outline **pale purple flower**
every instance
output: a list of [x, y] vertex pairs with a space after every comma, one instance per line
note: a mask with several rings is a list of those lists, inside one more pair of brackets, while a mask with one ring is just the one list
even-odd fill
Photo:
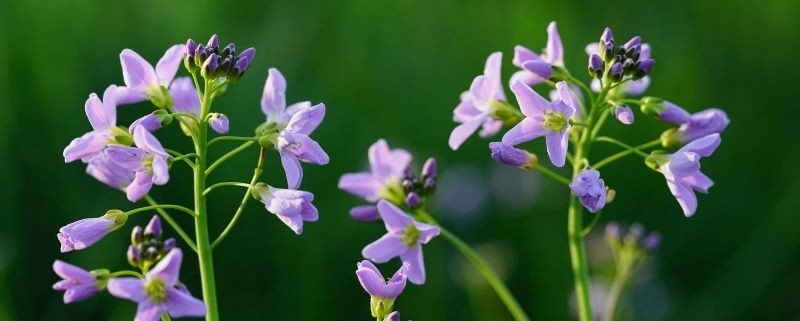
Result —
[[135, 176], [134, 172], [120, 166], [109, 158], [107, 153], [103, 152], [92, 158], [88, 161], [88, 165], [86, 169], [87, 174], [95, 178], [101, 182], [116, 189], [122, 190], [134, 180]]
[[172, 82], [169, 88], [169, 92], [173, 102], [173, 109], [177, 112], [189, 113], [199, 117], [201, 105], [200, 100], [192, 79], [189, 77], [179, 77]]
[[491, 151], [491, 157], [496, 161], [503, 164], [526, 169], [530, 169], [533, 165], [534, 167], [537, 160], [536, 156], [528, 151], [509, 146], [501, 142], [493, 142], [488, 145]]
[[321, 103], [313, 106], [308, 102], [300, 102], [287, 107], [285, 97], [286, 83], [282, 74], [276, 68], [271, 68], [266, 81], [261, 102], [262, 111], [266, 115], [268, 124], [275, 124], [279, 132], [275, 147], [280, 155], [282, 165], [285, 171], [289, 188], [295, 189], [299, 187], [302, 180], [303, 173], [300, 162], [324, 165], [329, 162], [329, 157], [316, 141], [312, 140], [309, 136], [318, 126], [324, 118], [325, 112], [325, 105]]
[[407, 275], [409, 281], [417, 285], [425, 283], [425, 272], [422, 249], [422, 244], [426, 244], [433, 238], [439, 235], [440, 229], [435, 226], [419, 222], [415, 220], [396, 206], [384, 200], [378, 202], [377, 207], [388, 233], [379, 239], [365, 247], [361, 252], [364, 257], [376, 263], [384, 263], [395, 257], [400, 257], [404, 264], [408, 264]]
[[85, 111], [93, 130], [74, 140], [64, 149], [63, 154], [66, 163], [81, 159], [84, 163], [88, 163], [92, 158], [102, 153], [103, 149], [109, 144], [114, 142], [114, 131], [116, 128], [116, 100], [117, 86], [111, 85], [104, 92], [102, 101], [95, 93], [91, 93], [85, 104]]
[[109, 233], [123, 226], [127, 220], [127, 214], [117, 210], [113, 210], [100, 217], [82, 219], [60, 228], [57, 237], [61, 245], [61, 253], [76, 250], [82, 250], [96, 243]]
[[556, 84], [560, 98], [549, 102], [528, 86], [521, 82], [514, 83], [511, 88], [517, 98], [521, 111], [527, 117], [507, 132], [502, 139], [502, 143], [508, 146], [514, 146], [540, 137], [545, 136], [548, 154], [551, 161], [556, 167], [562, 167], [565, 163], [569, 132], [571, 125], [569, 120], [575, 112], [577, 104], [566, 82], [562, 81]]
[[176, 74], [179, 67], [186, 52], [186, 46], [181, 44], [170, 47], [156, 65], [155, 68], [137, 53], [130, 49], [124, 49], [120, 55], [120, 59], [122, 67], [125, 86], [119, 88], [117, 95], [117, 104], [125, 104], [141, 102], [156, 97], [160, 97], [162, 89], [168, 88]]
[[162, 127], [163, 127], [162, 122], [158, 117], [155, 112], [154, 112], [141, 117], [133, 122], [130, 127], [130, 130], [133, 131], [133, 129], [140, 126], [149, 132], [154, 132]]
[[530, 86], [543, 82], [548, 78], [553, 66], [563, 67], [563, 47], [559, 33], [555, 22], [551, 22], [547, 27], [548, 39], [547, 44], [542, 55], [538, 55], [531, 50], [521, 45], [516, 45], [513, 61], [513, 65], [523, 69], [514, 73], [510, 79], [510, 85], [513, 86], [516, 82], [520, 81]]
[[713, 186], [713, 182], [700, 171], [700, 159], [711, 155], [719, 145], [721, 141], [719, 134], [712, 134], [693, 141], [681, 148], [677, 152], [666, 156], [658, 162], [659, 170], [666, 178], [668, 187], [679, 203], [684, 213], [687, 217], [691, 217], [696, 211], [697, 203], [695, 192], [707, 193], [709, 188]]
[[381, 273], [373, 263], [367, 260], [363, 260], [357, 264], [356, 274], [363, 289], [371, 296], [377, 297], [381, 299], [395, 299], [401, 294], [405, 287], [407, 279], [406, 274], [407, 265], [403, 265], [390, 279], [385, 279]]
[[229, 122], [228, 118], [224, 114], [216, 113], [211, 113], [209, 120], [209, 124], [212, 129], [216, 132], [220, 134], [224, 134], [228, 133], [229, 129]]
[[368, 222], [377, 221], [380, 217], [376, 206], [372, 205], [360, 205], [362, 206], [357, 206], [351, 209], [349, 213], [352, 218], [358, 221]]
[[727, 127], [730, 121], [727, 115], [723, 110], [716, 108], [710, 108], [691, 115], [689, 122], [682, 124], [677, 130], [678, 140], [682, 143], [690, 142], [697, 139], [711, 134], [720, 133]]
[[678, 125], [682, 125], [691, 121], [691, 115], [684, 109], [668, 101], [657, 98], [649, 97], [642, 98], [643, 103], [641, 107], [641, 111], [646, 114], [657, 117], [659, 120]]
[[501, 81], [501, 74], [502, 52], [495, 52], [488, 57], [485, 66], [483, 75], [477, 76], [473, 81], [468, 91], [462, 93], [460, 102], [453, 112], [453, 120], [460, 123], [452, 132], [449, 138], [449, 146], [454, 150], [458, 149], [462, 143], [480, 127], [483, 129], [478, 133], [482, 137], [489, 137], [495, 135], [502, 126], [502, 121], [491, 118], [493, 110], [492, 104], [497, 101], [505, 101], [506, 97]]
[[612, 107], [612, 112], [615, 118], [621, 123], [627, 125], [633, 124], [634, 120], [634, 115], [632, 111], [628, 106], [623, 105], [621, 106], [616, 106]]
[[269, 185], [256, 187], [256, 190], [259, 194], [262, 202], [265, 204], [265, 208], [270, 212], [274, 214], [284, 223], [298, 235], [303, 234], [303, 221], [314, 222], [318, 220], [318, 211], [312, 203], [314, 196], [312, 193], [304, 191], [287, 189], [275, 188]]
[[168, 154], [164, 150], [159, 141], [149, 132], [141, 127], [135, 127], [133, 133], [133, 139], [137, 147], [117, 146], [109, 146], [106, 151], [110, 159], [121, 167], [135, 172], [135, 178], [126, 188], [127, 197], [130, 201], [135, 202], [148, 193], [153, 184], [158, 185], [165, 185], [169, 180]]
[[143, 279], [129, 277], [113, 278], [108, 281], [107, 288], [110, 293], [116, 297], [133, 301], [139, 303], [135, 319], [137, 321], [158, 321], [165, 312], [172, 317], [181, 317], [185, 316], [200, 317], [206, 315], [206, 305], [200, 300], [193, 297], [178, 284], [178, 280], [182, 258], [182, 251], [176, 248], [172, 250], [148, 272]]
[[405, 175], [404, 172], [409, 165], [412, 159], [411, 155], [408, 151], [401, 149], [390, 149], [385, 140], [381, 139], [369, 147], [368, 156], [371, 169], [369, 172], [349, 173], [343, 175], [338, 184], [338, 188], [365, 199], [369, 202], [377, 202], [379, 199], [384, 198], [394, 189], [400, 189], [400, 183]]
[[77, 302], [88, 298], [100, 292], [104, 286], [104, 283], [98, 281], [96, 277], [86, 270], [59, 260], [56, 260], [53, 265], [53, 271], [63, 279], [53, 285], [53, 290], [65, 291], [63, 298], [65, 304]]
[[570, 188], [574, 195], [579, 198], [580, 201], [583, 206], [592, 213], [595, 213], [602, 209], [606, 203], [606, 193], [604, 180], [600, 178], [600, 172], [594, 169], [588, 169], [580, 172], [569, 185]]

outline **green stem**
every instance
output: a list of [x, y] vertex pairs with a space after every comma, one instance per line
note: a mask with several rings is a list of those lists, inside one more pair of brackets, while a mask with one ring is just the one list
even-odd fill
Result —
[[[195, 141], [195, 151], [197, 155], [196, 165], [193, 169], [195, 209], [197, 216], [195, 220], [195, 229], [198, 253], [199, 269], [201, 280], [203, 300], [207, 307], [206, 321], [219, 321], [219, 314], [217, 300], [213, 259], [212, 251], [208, 229], [208, 214], [206, 204], [206, 199], [203, 193], [206, 188], [206, 167], [208, 159], [207, 131], [208, 127], [202, 124], [197, 129], [197, 138]], [[205, 88], [201, 104], [201, 119], [205, 119], [205, 117], [209, 112], [212, 99], [209, 87], [209, 81], [205, 81]]]
[[109, 274], [109, 277], [114, 278], [112, 277], [127, 276], [131, 276], [139, 278], [144, 278], [144, 277], [141, 273], [134, 271], [126, 270], [122, 270], [124, 271], [120, 271], [114, 272]]
[[167, 313], [164, 313], [161, 318], [162, 321], [171, 321], [171, 319]]
[[217, 183], [212, 185], [207, 188], [206, 189], [203, 194], [207, 196], [210, 192], [217, 188], [227, 186], [234, 186], [246, 188], [250, 189], [251, 185], [251, 184], [244, 183], [238, 182], [220, 182], [222, 183]]
[[588, 266], [584, 244], [581, 236], [582, 224], [582, 207], [575, 196], [571, 196], [568, 214], [568, 230], [569, 246], [574, 282], [576, 298], [578, 309], [579, 320], [584, 321], [588, 321], [592, 320], [592, 311], [590, 297]]
[[[160, 207], [154, 208], [161, 216], [179, 235], [190, 248], [195, 252], [197, 252], [197, 247], [194, 241], [189, 236], [166, 211]], [[153, 198], [148, 195], [145, 195], [144, 199], [150, 204], [154, 206], [158, 206], [159, 205]], [[195, 216], [193, 210], [192, 212], [193, 216]]]
[[439, 227], [441, 232], [442, 237], [450, 243], [466, 257], [481, 273], [500, 298], [516, 321], [527, 321], [529, 318], [519, 304], [515, 298], [506, 287], [500, 278], [481, 256], [477, 253], [468, 245], [456, 236], [440, 225], [428, 214], [423, 209], [416, 212], [427, 222]]
[[208, 146], [210, 146], [217, 142], [222, 141], [251, 141], [255, 142], [259, 139], [257, 137], [253, 137], [231, 136], [221, 136], [213, 139], [208, 142]]
[[535, 169], [541, 173], [559, 182], [568, 186], [570, 184], [570, 180], [558, 174], [547, 168], [540, 165], [534, 166], [534, 170]]
[[594, 164], [593, 168], [598, 169], [624, 157], [634, 153], [634, 150], [638, 150], [640, 151], [643, 149], [652, 147], [660, 144], [660, 140], [657, 139], [650, 142], [637, 146], [632, 149], [627, 149], [612, 155]]
[[[249, 200], [251, 197], [250, 192], [251, 188], [255, 185], [260, 176], [262, 172], [263, 163], [265, 151], [264, 148], [261, 148], [259, 154], [259, 159], [256, 167], [254, 170], [254, 174], [250, 182], [251, 184], [244, 186], [248, 188], [245, 192], [242, 200], [234, 215], [231, 220], [223, 231], [212, 244], [211, 247], [214, 248], [226, 237], [233, 227], [237, 222]], [[236, 186], [242, 186], [237, 184]], [[217, 185], [211, 186], [213, 187]]]
[[608, 294], [603, 318], [601, 319], [604, 321], [613, 321], [620, 297], [627, 281], [627, 277], [628, 275], [627, 271], [618, 271], [617, 275], [616, 275]]
[[251, 140], [244, 143], [222, 156], [218, 159], [211, 165], [208, 168], [205, 172], [206, 176], [210, 174], [215, 169], [225, 161], [251, 146], [257, 142]]
[[166, 209], [174, 209], [182, 211], [191, 215], [196, 216], [195, 212], [188, 208], [179, 205], [167, 204], [155, 204], [135, 209], [124, 212], [128, 215], [132, 215], [137, 213], [151, 210]]
[[594, 217], [588, 226], [587, 226], [582, 230], [580, 234], [582, 238], [589, 234], [591, 231], [599, 222], [603, 212], [601, 211], [599, 212], [594, 214]]

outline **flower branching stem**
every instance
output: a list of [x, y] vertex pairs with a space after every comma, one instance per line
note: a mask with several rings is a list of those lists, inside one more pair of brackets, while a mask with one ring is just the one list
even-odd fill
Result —
[[[145, 194], [144, 198], [159, 214], [179, 235], [184, 241], [193, 251], [197, 252], [197, 246], [190, 236], [183, 230], [165, 209], [168, 207], [163, 207], [163, 205], [159, 205], [151, 196]], [[193, 217], [197, 215], [193, 211], [187, 208], [181, 207], [184, 209], [190, 211]]]
[[[211, 245], [212, 249], [216, 247], [229, 233], [237, 222], [248, 202], [251, 197], [250, 192], [258, 180], [261, 174], [264, 161], [265, 149], [261, 147], [259, 154], [259, 159], [252, 178], [249, 185], [244, 185], [247, 189], [244, 194], [241, 202], [231, 220], [223, 231]], [[240, 182], [233, 184], [228, 184], [226, 185], [242, 186]], [[212, 188], [219, 184], [209, 187]]]
[[251, 140], [247, 141], [236, 148], [230, 151], [218, 159], [207, 168], [205, 172], [205, 176], [210, 175], [210, 173], [227, 160], [239, 153], [245, 150], [256, 143], [255, 141]]

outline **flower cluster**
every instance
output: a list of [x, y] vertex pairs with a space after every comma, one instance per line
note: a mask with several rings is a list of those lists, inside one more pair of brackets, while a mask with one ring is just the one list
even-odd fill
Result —
[[606, 241], [609, 245], [616, 260], [617, 268], [623, 270], [628, 270], [632, 269], [646, 257], [653, 254], [661, 244], [661, 234], [657, 232], [645, 233], [644, 227], [640, 224], [634, 224], [625, 229], [618, 222], [611, 222], [606, 225], [605, 232]]

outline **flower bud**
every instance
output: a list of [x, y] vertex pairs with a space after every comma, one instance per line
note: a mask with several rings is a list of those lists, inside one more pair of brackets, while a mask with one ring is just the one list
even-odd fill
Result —
[[606, 187], [606, 203], [608, 204], [613, 202], [616, 196], [616, 191], [613, 189], [607, 186]]
[[134, 267], [138, 267], [140, 265], [142, 257], [141, 256], [141, 252], [138, 246], [133, 245], [129, 245], [129, 247], [127, 251], [127, 259], [129, 264]]
[[650, 73], [654, 65], [655, 61], [652, 59], [648, 59], [641, 61], [637, 62], [633, 71], [633, 78], [638, 80], [642, 78]]
[[590, 76], [596, 78], [601, 78], [605, 66], [603, 61], [598, 54], [592, 54], [589, 58], [588, 67], [588, 71]]
[[206, 47], [202, 44], [198, 44], [197, 48], [195, 50], [194, 58], [194, 62], [195, 66], [202, 66], [208, 56], [208, 54], [206, 50]]
[[599, 56], [606, 62], [609, 63], [614, 60], [614, 52], [615, 48], [614, 47], [613, 42], [606, 42], [605, 44], [601, 43], [598, 52]]
[[149, 222], [146, 226], [143, 234], [146, 239], [153, 238], [160, 239], [163, 233], [163, 228], [162, 230], [161, 222], [158, 216], [153, 216]]
[[157, 260], [159, 255], [158, 249], [154, 246], [150, 246], [148, 247], [147, 247], [144, 254], [144, 258], [151, 262]]
[[414, 190], [414, 184], [413, 180], [409, 179], [403, 179], [401, 183], [401, 185], [403, 189], [406, 193], [410, 192]]
[[395, 311], [386, 316], [383, 320], [384, 321], [400, 321], [400, 316], [399, 312]]
[[358, 221], [366, 222], [370, 222], [377, 221], [380, 217], [376, 206], [372, 205], [365, 205], [361, 206], [358, 206], [351, 209], [349, 215], [354, 219]]
[[220, 56], [225, 57], [230, 56], [234, 56], [235, 54], [235, 44], [231, 43], [229, 43], [229, 44], [225, 46], [223, 50], [220, 52]]
[[522, 149], [520, 149], [506, 145], [501, 142], [493, 142], [488, 145], [491, 151], [491, 157], [497, 162], [527, 170], [531, 169], [537, 165], [538, 159], [534, 154]]
[[623, 45], [623, 49], [624, 48], [627, 50], [635, 46], [640, 46], [642, 43], [641, 38], [640, 36], [637, 36], [633, 37], [627, 42]]
[[204, 61], [201, 70], [201, 74], [204, 78], [209, 79], [214, 78], [214, 74], [218, 66], [218, 58], [217, 54], [213, 53]]
[[644, 238], [641, 243], [642, 248], [646, 251], [650, 253], [655, 252], [660, 245], [661, 243], [661, 237], [660, 233], [656, 232], [652, 232]]
[[215, 34], [211, 36], [207, 44], [208, 49], [214, 51], [216, 54], [218, 47], [219, 43], [219, 39], [217, 34]]
[[615, 62], [611, 67], [608, 72], [607, 77], [611, 80], [615, 82], [620, 82], [623, 76], [623, 68], [622, 63], [618, 62]]
[[412, 209], [415, 209], [419, 207], [421, 203], [421, 200], [419, 196], [416, 192], [410, 192], [406, 197], [405, 202], [408, 207]]
[[551, 64], [541, 60], [530, 60], [523, 63], [523, 68], [539, 76], [544, 79], [550, 79], [553, 74], [553, 67]]
[[687, 123], [691, 121], [691, 115], [682, 108], [668, 101], [659, 98], [651, 97], [644, 97], [642, 100], [641, 111], [645, 114], [656, 117], [663, 121], [680, 125]]
[[608, 27], [606, 27], [603, 32], [600, 38], [600, 42], [601, 44], [606, 43], [613, 43], [614, 41], [612, 30]]
[[641, 46], [642, 45], [638, 44], [630, 47], [625, 47], [625, 56], [634, 61], [638, 61], [640, 57], [641, 51]]
[[131, 235], [131, 244], [137, 246], [143, 243], [143, 230], [140, 226], [136, 225], [132, 230]]
[[606, 203], [606, 189], [603, 178], [601, 180], [599, 171], [592, 169], [587, 169], [577, 174], [569, 186], [574, 195], [579, 198], [580, 201], [583, 206], [592, 213], [596, 213], [604, 207]]
[[229, 129], [229, 121], [227, 117], [223, 114], [217, 113], [211, 113], [210, 117], [209, 122], [210, 127], [216, 132], [220, 134], [224, 134], [228, 133]]
[[169, 253], [172, 249], [176, 248], [176, 239], [174, 238], [167, 238], [163, 243], [162, 251], [164, 254]]
[[621, 123], [627, 125], [631, 125], [634, 121], [634, 115], [632, 111], [628, 106], [624, 105], [619, 105], [621, 106], [616, 106], [612, 107], [612, 113], [617, 120]]
[[188, 39], [186, 44], [187, 50], [187, 54], [185, 55], [183, 60], [185, 68], [191, 73], [195, 72], [198, 66], [194, 62], [194, 56], [197, 48], [197, 44], [193, 39]]
[[605, 230], [605, 236], [607, 241], [612, 242], [619, 242], [620, 239], [622, 235], [622, 231], [620, 226], [619, 223], [612, 221], [607, 224]]
[[428, 194], [432, 194], [435, 191], [436, 187], [436, 179], [432, 177], [427, 177], [429, 178], [426, 178], [423, 184], [423, 189], [424, 193]]
[[628, 73], [632, 72], [635, 64], [633, 59], [629, 58], [627, 58], [623, 61], [623, 65], [622, 65], [624, 74], [625, 73]]
[[422, 168], [421, 174], [423, 178], [433, 178], [437, 177], [437, 164], [436, 159], [432, 157], [427, 159]]

